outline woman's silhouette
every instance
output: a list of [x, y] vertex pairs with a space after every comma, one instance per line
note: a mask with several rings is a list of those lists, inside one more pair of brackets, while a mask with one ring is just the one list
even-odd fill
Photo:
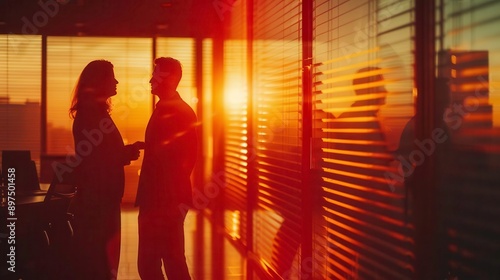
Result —
[[116, 95], [116, 86], [118, 82], [115, 78], [112, 64], [104, 60], [97, 60], [89, 63], [82, 72], [76, 87], [70, 111], [70, 115], [74, 118], [73, 133], [77, 163], [75, 177], [79, 187], [75, 198], [73, 211], [75, 223], [74, 231], [75, 243], [75, 278], [82, 279], [116, 279], [120, 252], [120, 205], [124, 189], [124, 166], [139, 157], [139, 144], [124, 145], [122, 137], [110, 116], [110, 97]]

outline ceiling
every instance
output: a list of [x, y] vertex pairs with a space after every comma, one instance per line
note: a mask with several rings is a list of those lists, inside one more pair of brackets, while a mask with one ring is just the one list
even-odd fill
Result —
[[62, 36], [102, 36], [125, 37], [146, 37], [157, 36], [180, 37], [211, 37], [215, 28], [223, 21], [218, 18], [218, 10], [214, 3], [224, 0], [0, 0], [0, 34], [32, 34]]

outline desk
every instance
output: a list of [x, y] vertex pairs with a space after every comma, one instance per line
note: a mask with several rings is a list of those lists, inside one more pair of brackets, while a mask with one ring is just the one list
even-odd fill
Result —
[[[14, 208], [14, 212], [10, 213], [8, 211], [9, 209], [6, 189], [2, 186], [2, 194], [0, 208], [0, 219], [3, 221], [11, 220], [15, 218], [19, 223], [24, 224], [39, 223], [41, 218], [45, 220], [50, 219], [51, 211], [56, 211], [65, 212], [67, 209], [67, 205], [68, 201], [59, 197], [52, 196], [48, 204], [45, 200], [49, 184], [41, 184], [41, 190], [31, 194], [28, 192], [17, 193], [13, 196], [14, 200], [12, 200]], [[4, 232], [5, 228], [1, 228], [0, 233]]]
[[[14, 198], [16, 209], [19, 207], [21, 208], [33, 206], [39, 203], [43, 203], [46, 196], [41, 194], [33, 195], [21, 194], [23, 195], [16, 195]], [[8, 204], [7, 205], [7, 200], [2, 199], [2, 201], [1, 205], [2, 211], [7, 208]]]
[[[46, 194], [50, 185], [51, 184], [40, 184], [40, 190], [32, 192], [22, 191], [15, 191], [15, 205], [18, 206], [31, 205], [43, 202]], [[1, 185], [0, 190], [1, 190], [0, 195], [1, 199], [0, 202], [0, 206], [3, 212], [4, 207], [7, 207], [7, 188]]]
[[[60, 230], [67, 226], [67, 220], [60, 220], [61, 215], [66, 213], [68, 206], [68, 200], [57, 197], [51, 197], [50, 201], [45, 201], [46, 193], [38, 192], [34, 195], [24, 193], [20, 194], [18, 193], [14, 196], [15, 200], [11, 200], [16, 203], [10, 205], [15, 207], [9, 209], [5, 188], [2, 191], [2, 201], [0, 211], [1, 224], [11, 225], [10, 227], [2, 226], [0, 230], [0, 279], [10, 279], [14, 274], [8, 270], [11, 265], [8, 261], [13, 258], [6, 255], [13, 250], [15, 254], [14, 258], [15, 262], [16, 278], [37, 279], [41, 275], [47, 275], [54, 270], [47, 268], [59, 265], [54, 259], [60, 257], [53, 246], [61, 240], [57, 239], [64, 234], [67, 242], [72, 234], [68, 234], [68, 228], [61, 234]], [[47, 191], [49, 185], [42, 185], [41, 189]], [[10, 210], [15, 210], [11, 214]], [[63, 226], [58, 226], [58, 223]]]

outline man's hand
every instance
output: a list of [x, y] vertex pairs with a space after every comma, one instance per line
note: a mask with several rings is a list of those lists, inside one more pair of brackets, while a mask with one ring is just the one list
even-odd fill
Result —
[[128, 161], [136, 160], [139, 158], [141, 149], [144, 149], [145, 145], [145, 143], [140, 141], [138, 141], [133, 144], [126, 145], [125, 148], [125, 156]]
[[145, 148], [145, 142], [140, 141], [136, 141], [136, 142], [132, 144], [135, 147], [137, 148], [135, 149], [142, 150]]

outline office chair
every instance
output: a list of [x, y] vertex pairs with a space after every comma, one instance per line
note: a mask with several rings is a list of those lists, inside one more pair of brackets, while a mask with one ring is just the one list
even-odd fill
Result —
[[57, 176], [53, 176], [52, 181], [47, 191], [43, 204], [43, 209], [42, 219], [40, 219], [40, 228], [47, 237], [47, 248], [45, 261], [46, 273], [50, 279], [70, 279], [72, 271], [72, 265], [71, 261], [73, 252], [72, 249], [73, 227], [72, 225], [73, 215], [70, 210], [72, 201], [77, 191], [77, 185], [72, 174], [65, 174], [60, 182]]
[[[49, 245], [60, 241], [59, 238], [71, 238], [73, 234], [73, 231], [71, 223], [73, 215], [70, 210], [71, 203], [77, 191], [77, 185], [71, 174], [65, 174], [60, 182], [57, 176], [54, 176], [45, 196], [44, 202], [45, 222], [48, 227], [47, 229], [49, 233]], [[66, 236], [59, 236], [63, 234]]]

